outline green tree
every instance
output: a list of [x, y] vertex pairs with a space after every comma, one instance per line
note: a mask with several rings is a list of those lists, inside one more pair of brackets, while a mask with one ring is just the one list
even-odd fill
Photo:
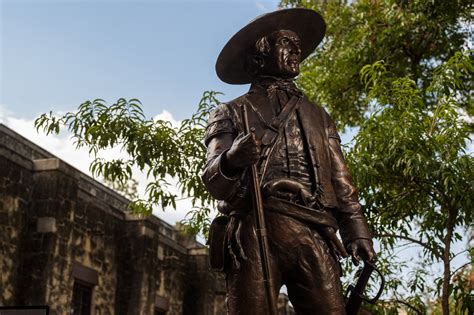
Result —
[[[435, 68], [468, 45], [468, 40], [472, 40], [472, 32], [469, 28], [472, 17], [472, 0], [368, 0], [346, 1], [336, 0], [332, 1], [322, 0], [281, 0], [281, 6], [292, 7], [305, 7], [320, 12], [327, 24], [326, 36], [319, 48], [304, 62], [298, 83], [308, 97], [329, 109], [332, 116], [339, 124], [341, 128], [345, 126], [357, 126], [364, 121], [364, 116], [368, 108], [366, 90], [359, 76], [360, 70], [366, 65], [382, 60], [395, 77], [409, 76], [420, 88], [421, 96], [427, 106], [436, 102], [427, 90]], [[472, 82], [459, 92], [461, 98], [460, 105], [472, 114], [474, 113], [470, 90], [472, 86]]]
[[449, 314], [449, 298], [452, 292], [456, 301], [461, 302], [460, 309], [467, 310], [469, 298], [467, 288], [453, 288], [452, 281], [451, 261], [458, 254], [452, 251], [452, 242], [464, 240], [473, 218], [474, 192], [474, 162], [472, 154], [466, 150], [471, 134], [466, 115], [459, 102], [457, 91], [464, 88], [464, 82], [470, 78], [474, 70], [474, 65], [469, 54], [456, 53], [449, 61], [437, 68], [426, 90], [438, 101], [428, 107], [422, 97], [422, 91], [410, 77], [394, 78], [382, 61], [362, 68], [362, 80], [368, 90], [367, 99], [373, 106], [370, 116], [361, 125], [353, 146], [347, 153], [347, 160], [365, 205], [365, 210], [375, 236], [381, 243], [381, 254], [390, 256], [384, 261], [390, 265], [390, 259], [394, 259], [391, 272], [394, 280], [390, 284], [393, 297], [403, 288], [395, 263], [397, 257], [390, 257], [400, 240], [419, 245], [422, 249], [423, 261], [421, 265], [413, 268], [412, 276], [404, 279], [414, 297], [430, 287], [427, 268], [431, 263], [441, 262], [443, 266], [443, 275], [435, 280], [441, 293], [443, 314]]
[[[452, 283], [451, 261], [457, 253], [452, 252], [452, 243], [462, 239], [472, 221], [473, 170], [471, 153], [466, 153], [469, 137], [472, 133], [473, 104], [472, 99], [472, 53], [455, 54], [472, 45], [472, 5], [470, 1], [376, 0], [341, 1], [315, 1], [283, 0], [280, 5], [290, 7], [306, 7], [320, 12], [327, 22], [326, 37], [318, 50], [304, 62], [298, 84], [312, 100], [328, 108], [340, 127], [357, 127], [358, 133], [347, 152], [347, 159], [362, 197], [372, 227], [381, 244], [380, 264], [388, 275], [391, 301], [382, 305], [384, 313], [402, 304], [411, 312], [424, 313], [423, 293], [430, 290], [441, 293], [443, 315], [449, 313], [449, 296], [460, 306], [456, 313], [469, 304], [468, 288]], [[405, 263], [397, 258], [396, 249], [402, 241], [422, 246], [423, 258], [418, 265]], [[437, 289], [425, 281], [430, 276], [428, 267], [439, 260], [443, 266], [443, 275], [437, 279]], [[411, 277], [400, 278], [401, 271], [409, 269]]]
[[[36, 128], [48, 134], [57, 134], [63, 129], [70, 132], [77, 148], [86, 147], [94, 158], [90, 166], [90, 171], [94, 177], [101, 178], [111, 187], [117, 189], [127, 196], [133, 198], [128, 208], [135, 213], [146, 215], [151, 213], [154, 206], [163, 209], [170, 206], [176, 209], [177, 198], [190, 198], [193, 206], [185, 221], [188, 232], [196, 234], [200, 231], [207, 233], [213, 201], [200, 179], [200, 174], [204, 168], [206, 151], [203, 141], [203, 137], [208, 115], [218, 105], [217, 92], [205, 92], [194, 115], [190, 118], [182, 121], [179, 126], [173, 127], [169, 121], [148, 119], [144, 116], [141, 104], [137, 99], [126, 100], [122, 98], [108, 107], [103, 99], [87, 101], [80, 105], [77, 110], [58, 117], [51, 112], [40, 116], [35, 122]], [[147, 174], [146, 198], [139, 199], [134, 187], [132, 167]], [[120, 147], [127, 157], [108, 160], [101, 157], [105, 150]], [[170, 186], [170, 180], [177, 180], [179, 191]]]

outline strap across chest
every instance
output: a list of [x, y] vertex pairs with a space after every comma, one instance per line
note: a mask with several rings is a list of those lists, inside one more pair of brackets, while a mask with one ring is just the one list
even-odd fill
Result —
[[268, 123], [265, 121], [260, 113], [252, 104], [246, 97], [245, 99], [246, 103], [250, 106], [257, 116], [265, 126], [266, 128], [261, 139], [262, 144], [267, 147], [275, 143], [275, 141], [289, 118], [291, 113], [297, 108], [300, 102], [301, 98], [297, 96], [292, 96], [291, 98], [285, 105], [278, 115], [274, 117], [270, 123]]

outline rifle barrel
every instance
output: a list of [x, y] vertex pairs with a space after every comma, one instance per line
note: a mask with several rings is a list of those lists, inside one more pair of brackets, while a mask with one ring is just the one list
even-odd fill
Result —
[[[258, 176], [257, 166], [254, 164], [250, 166], [251, 182], [252, 186], [254, 210], [254, 217], [257, 236], [260, 251], [260, 255], [266, 292], [270, 315], [277, 315], [277, 311], [276, 308], [277, 304], [273, 280], [271, 277], [269, 255], [268, 235], [267, 231], [262, 197], [260, 183]], [[244, 129], [245, 134], [251, 133], [249, 124], [247, 111], [245, 105], [241, 106]]]

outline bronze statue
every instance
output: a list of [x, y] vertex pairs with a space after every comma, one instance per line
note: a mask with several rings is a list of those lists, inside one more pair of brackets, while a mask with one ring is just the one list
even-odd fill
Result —
[[[249, 92], [235, 100], [222, 104], [210, 115], [205, 140], [208, 150], [208, 161], [202, 177], [210, 193], [220, 201], [218, 208], [224, 216], [218, 217], [210, 227], [211, 262], [214, 268], [222, 269], [226, 274], [228, 314], [275, 314], [274, 301], [282, 284], [287, 286], [289, 298], [298, 314], [345, 314], [343, 295], [341, 291], [339, 259], [350, 254], [355, 262], [361, 259], [372, 261], [375, 257], [370, 233], [340, 147], [340, 139], [334, 123], [324, 109], [308, 100], [292, 81], [299, 73], [299, 65], [316, 47], [324, 37], [325, 23], [320, 15], [311, 10], [297, 8], [280, 10], [258, 17], [234, 35], [224, 47], [217, 60], [216, 69], [219, 79], [231, 84], [251, 84]], [[338, 229], [342, 240], [342, 244], [335, 233]]]

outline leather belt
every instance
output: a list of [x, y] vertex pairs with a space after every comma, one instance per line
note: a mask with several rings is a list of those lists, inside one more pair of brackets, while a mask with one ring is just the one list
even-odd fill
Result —
[[291, 217], [306, 222], [311, 223], [322, 226], [330, 227], [336, 230], [338, 229], [337, 223], [334, 217], [329, 213], [325, 211], [311, 208], [298, 204], [282, 199], [272, 196], [268, 196], [270, 197], [265, 198], [264, 203], [265, 209]]

